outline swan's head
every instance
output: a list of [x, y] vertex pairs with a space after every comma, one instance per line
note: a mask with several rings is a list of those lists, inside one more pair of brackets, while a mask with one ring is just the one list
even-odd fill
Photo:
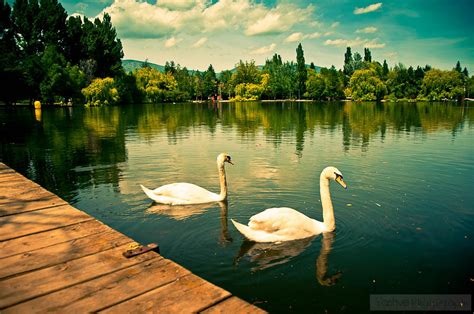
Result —
[[331, 166], [325, 168], [322, 173], [326, 179], [331, 180], [331, 179], [335, 181], [341, 185], [344, 189], [347, 189], [347, 186], [343, 179], [343, 176], [341, 172], [336, 168]]
[[225, 162], [229, 163], [233, 165], [235, 165], [234, 164], [231, 159], [231, 156], [226, 153], [222, 153], [218, 155], [217, 159], [217, 163], [220, 165], [224, 165]]

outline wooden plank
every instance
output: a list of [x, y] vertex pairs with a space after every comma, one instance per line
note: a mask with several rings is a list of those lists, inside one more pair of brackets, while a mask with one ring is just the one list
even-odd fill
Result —
[[106, 308], [123, 301], [137, 296], [148, 291], [172, 282], [178, 278], [190, 273], [188, 270], [166, 259], [153, 259], [113, 273], [106, 276], [101, 277], [31, 300], [3, 310], [2, 313], [20, 313], [43, 312], [69, 312], [78, 313], [95, 312], [101, 309]]
[[80, 223], [61, 228], [34, 234], [6, 241], [0, 242], [0, 259], [14, 255], [24, 253], [57, 244], [88, 236], [93, 234], [97, 234], [106, 231], [113, 230], [111, 228], [96, 220], [92, 220]]
[[17, 215], [12, 215], [0, 217], [0, 241], [19, 237], [43, 231], [50, 230], [69, 225], [93, 219], [92, 217], [76, 209], [69, 205], [64, 205], [56, 207], [34, 211], [24, 213]]
[[0, 162], [0, 174], [14, 172], [14, 170], [4, 164], [5, 163]]
[[231, 313], [235, 314], [254, 313], [260, 313], [262, 314], [267, 312], [241, 299], [237, 297], [233, 296], [220, 302], [213, 306], [201, 312], [207, 314]]
[[0, 175], [0, 216], [15, 214], [28, 211], [65, 204], [67, 203], [52, 193], [46, 190], [37, 184], [17, 173]]
[[143, 313], [148, 312], [171, 313], [179, 313], [184, 312], [188, 313], [200, 311], [230, 296], [230, 293], [204, 280], [193, 274], [191, 274], [180, 278], [173, 282], [164, 286], [148, 292], [112, 307], [105, 309], [102, 313]]
[[1, 259], [0, 262], [2, 266], [0, 269], [0, 279], [47, 267], [110, 249], [130, 242], [129, 238], [114, 230], [107, 231], [97, 235], [93, 235], [68, 242], [62, 243], [37, 250]]
[[37, 297], [86, 281], [129, 267], [150, 259], [163, 258], [155, 252], [150, 252], [127, 259], [121, 255], [128, 248], [128, 244], [113, 249], [70, 261], [22, 275], [2, 280], [0, 280], [0, 310]]

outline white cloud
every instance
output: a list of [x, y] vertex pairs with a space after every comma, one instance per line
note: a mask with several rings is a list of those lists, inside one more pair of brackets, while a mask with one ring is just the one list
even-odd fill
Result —
[[201, 38], [192, 45], [192, 47], [197, 48], [201, 47], [207, 42], [208, 38], [207, 37], [203, 37]]
[[360, 8], [356, 8], [353, 13], [356, 14], [364, 14], [378, 10], [382, 5], [382, 3], [380, 2], [378, 3], [372, 4], [366, 7]]
[[348, 46], [349, 47], [353, 47], [362, 46], [366, 48], [370, 48], [374, 49], [379, 48], [383, 48], [386, 46], [385, 43], [377, 43], [378, 39], [369, 40], [365, 39], [360, 39], [362, 38], [358, 37], [354, 39], [337, 39], [331, 40], [329, 39], [324, 42], [325, 45], [330, 45], [340, 47]]
[[383, 48], [387, 45], [384, 43], [378, 43], [376, 39], [369, 41], [364, 44], [364, 47], [369, 48], [375, 49], [379, 48]]
[[176, 37], [172, 37], [166, 40], [164, 45], [166, 48], [170, 48], [175, 46], [182, 40], [178, 39], [174, 38]]
[[251, 36], [269, 34], [275, 34], [282, 33], [291, 29], [295, 24], [305, 22], [310, 16], [314, 10], [314, 9], [311, 5], [304, 9], [302, 9], [290, 4], [281, 4], [267, 12], [260, 18], [255, 20], [257, 22], [251, 21], [245, 31], [245, 35]]
[[135, 0], [115, 0], [112, 4], [103, 10], [100, 15], [106, 12], [110, 15], [120, 37], [125, 38], [159, 38], [171, 36], [178, 34], [199, 34], [213, 32], [223, 32], [227, 31], [242, 32], [248, 36], [283, 33], [292, 29], [295, 25], [308, 22], [315, 9], [312, 5], [302, 8], [290, 3], [283, 3], [271, 8], [251, 0], [223, 0], [213, 3], [207, 0], [158, 0], [156, 4], [151, 4], [145, 1]]
[[329, 31], [327, 32], [326, 32], [322, 35], [325, 36], [329, 36], [333, 34], [333, 32]]
[[332, 23], [330, 27], [333, 28], [335, 28], [339, 26], [340, 24], [340, 22], [336, 22]]
[[316, 32], [309, 34], [305, 35], [306, 38], [313, 39], [318, 38], [322, 36], [322, 34], [318, 32]]
[[368, 26], [370, 27], [366, 27], [361, 29], [357, 29], [356, 32], [357, 33], [373, 33], [377, 32], [377, 28], [372, 26]]
[[267, 54], [271, 52], [276, 48], [276, 44], [274, 43], [271, 44], [251, 51], [249, 52], [252, 54]]
[[156, 5], [160, 7], [166, 8], [172, 10], [188, 10], [200, 3], [200, 1], [192, 0], [158, 0]]
[[303, 33], [299, 32], [297, 32], [288, 36], [285, 40], [287, 42], [296, 42], [301, 41], [304, 37]]

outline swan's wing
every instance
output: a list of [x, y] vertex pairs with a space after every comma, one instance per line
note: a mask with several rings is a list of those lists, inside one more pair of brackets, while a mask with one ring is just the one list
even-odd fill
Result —
[[314, 220], [295, 210], [290, 208], [283, 207], [281, 208], [269, 208], [262, 212], [251, 217], [248, 225], [251, 229], [279, 235], [288, 235], [294, 232], [299, 232], [305, 231], [312, 232], [314, 228]]
[[154, 200], [161, 203], [172, 204], [182, 204], [203, 203], [217, 201], [219, 196], [216, 194], [196, 185], [188, 183], [175, 183], [162, 186], [153, 190], [144, 190], [147, 195]]

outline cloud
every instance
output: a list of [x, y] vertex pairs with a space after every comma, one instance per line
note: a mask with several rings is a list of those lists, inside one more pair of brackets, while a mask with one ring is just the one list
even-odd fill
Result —
[[333, 28], [335, 28], [339, 26], [340, 24], [340, 22], [336, 22], [332, 23], [330, 27]]
[[172, 37], [166, 40], [164, 45], [166, 48], [170, 48], [176, 46], [181, 40], [182, 39], [177, 39], [174, 37]]
[[366, 48], [370, 48], [374, 49], [379, 48], [383, 48], [386, 46], [385, 43], [377, 43], [378, 39], [371, 39], [373, 40], [362, 39], [358, 37], [354, 39], [337, 39], [331, 40], [329, 39], [324, 42], [325, 45], [330, 45], [338, 47], [353, 47], [362, 46]]
[[356, 8], [353, 13], [356, 14], [364, 14], [378, 10], [382, 5], [382, 3], [380, 2], [378, 3], [372, 4], [366, 7], [362, 8]]
[[159, 0], [156, 5], [160, 7], [166, 8], [172, 10], [188, 10], [201, 2], [194, 0]]
[[287, 42], [296, 42], [301, 41], [304, 37], [303, 33], [299, 32], [297, 32], [288, 36], [285, 40]]
[[373, 33], [377, 32], [377, 28], [372, 26], [368, 26], [370, 27], [366, 27], [361, 29], [357, 29], [356, 32], [357, 33]]
[[178, 34], [198, 34], [229, 31], [242, 32], [248, 36], [252, 36], [272, 34], [278, 34], [289, 31], [296, 25], [308, 22], [314, 10], [312, 4], [302, 8], [290, 3], [281, 3], [272, 8], [251, 0], [221, 0], [213, 3], [207, 0], [160, 0], [153, 4], [139, 0], [115, 0], [112, 4], [103, 10], [100, 15], [106, 12], [110, 15], [120, 37], [125, 38], [160, 38], [172, 36]]
[[192, 47], [197, 48], [201, 47], [207, 42], [208, 38], [207, 37], [203, 37], [201, 38], [192, 45]]
[[267, 12], [260, 18], [255, 21], [257, 22], [251, 22], [249, 26], [245, 29], [245, 34], [249, 36], [272, 34], [278, 34], [290, 30], [295, 24], [304, 22], [304, 21], [308, 20], [314, 9], [310, 4], [306, 9], [302, 9], [290, 4], [281, 4]]
[[271, 52], [276, 48], [276, 44], [274, 43], [271, 44], [251, 51], [250, 50], [250, 54], [267, 54]]
[[328, 36], [332, 34], [332, 32], [327, 32], [323, 34], [316, 32], [308, 34], [304, 34], [301, 32], [295, 32], [288, 36], [285, 40], [285, 42], [296, 42], [300, 41], [304, 39], [312, 39], [319, 38], [323, 36]]

